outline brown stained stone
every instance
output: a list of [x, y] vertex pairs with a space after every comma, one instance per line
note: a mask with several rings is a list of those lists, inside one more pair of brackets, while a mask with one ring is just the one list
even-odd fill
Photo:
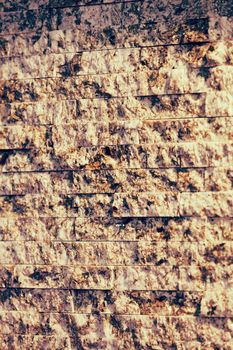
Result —
[[205, 190], [205, 169], [204, 169], [183, 168], [178, 170], [178, 189], [182, 192], [201, 192]]
[[228, 0], [163, 1], [89, 0], [35, 0], [0, 1], [0, 312], [0, 350], [91, 350], [232, 350], [233, 222], [232, 186], [233, 182], [233, 126], [232, 122], [233, 40], [232, 3]]
[[[232, 85], [233, 67], [226, 65], [209, 68], [195, 68], [179, 67], [172, 69], [151, 70], [147, 69], [132, 73], [84, 75], [77, 77], [65, 78], [46, 78], [18, 80], [0, 80], [0, 96], [5, 103], [18, 102], [45, 101], [47, 98], [52, 99], [58, 98], [59, 100], [85, 98], [92, 98], [101, 97], [105, 98], [114, 97], [123, 97], [152, 95], [177, 94], [191, 93], [212, 92], [221, 90], [227, 92]], [[178, 84], [179, 76], [183, 76], [182, 83]]]
[[72, 299], [71, 294], [68, 290], [44, 289], [23, 289], [19, 288], [13, 289], [7, 288], [0, 290], [0, 312], [5, 311], [5, 312], [9, 311], [32, 312], [72, 312]]
[[40, 78], [48, 76], [53, 77], [67, 77], [81, 75], [115, 73], [129, 73], [147, 69], [151, 70], [170, 69], [175, 66], [181, 68], [186, 66], [188, 68], [208, 67], [228, 64], [232, 65], [231, 56], [233, 48], [230, 41], [225, 42], [194, 45], [192, 44], [177, 46], [167, 46], [147, 48], [126, 48], [123, 50], [105, 50], [88, 52], [88, 51], [64, 54], [60, 53], [23, 57], [6, 57], [1, 59], [2, 71], [0, 77], [1, 80], [35, 78]]
[[216, 237], [220, 237], [221, 240], [226, 241], [228, 240], [231, 241], [233, 236], [233, 232], [232, 228], [233, 222], [232, 218], [218, 218], [214, 217], [212, 218], [208, 218], [207, 223], [207, 230], [208, 232], [212, 232]]
[[123, 47], [133, 47], [187, 43], [206, 43], [206, 41], [224, 40], [228, 41], [232, 40], [232, 21], [231, 17], [212, 16], [198, 19], [189, 19], [185, 22], [173, 21], [168, 24], [166, 20], [160, 21], [155, 24], [150, 22], [141, 24], [130, 25], [126, 27], [114, 25], [104, 27], [96, 26], [93, 28], [83, 26], [83, 29], [69, 29], [67, 23], [64, 29], [53, 28], [53, 30], [48, 32], [43, 31], [22, 33], [21, 31], [12, 35], [5, 33], [1, 38], [0, 56], [12, 56], [38, 54], [42, 52], [53, 53], [75, 52], [77, 51], [101, 49], [113, 49]]
[[[175, 343], [181, 349], [188, 349], [188, 344], [196, 344], [200, 343], [206, 345], [208, 349], [213, 349], [216, 344], [220, 345], [223, 350], [228, 349], [231, 342], [229, 319], [221, 320], [215, 320], [211, 318], [202, 319], [191, 317], [182, 317], [179, 319], [173, 319], [169, 317], [137, 316], [112, 316], [106, 315], [102, 316], [94, 315], [54, 315], [50, 317], [49, 321], [55, 336], [49, 336], [49, 339], [53, 345], [54, 337], [60, 333], [57, 344], [62, 344], [62, 339], [65, 345], [65, 339], [69, 339], [74, 348], [78, 343], [80, 348], [87, 349], [96, 345], [101, 349], [110, 349], [112, 347], [128, 349], [133, 348], [135, 341], [138, 345], [143, 346], [149, 342], [150, 346], [156, 346], [162, 349], [168, 349], [169, 345], [174, 347]], [[22, 334], [21, 341], [16, 336], [12, 337], [12, 341], [23, 343], [32, 340], [28, 334]], [[37, 340], [45, 341], [44, 337], [36, 335], [33, 339], [33, 343]], [[153, 337], [153, 332], [156, 332], [157, 338]], [[225, 336], [222, 328], [226, 328]], [[198, 325], [200, 321], [200, 328], [198, 331]], [[180, 327], [182, 330], [179, 337]], [[36, 327], [36, 320], [34, 324]]]
[[14, 242], [3, 242], [0, 242], [1, 253], [0, 264], [27, 264], [25, 263], [46, 265], [52, 264], [60, 266], [106, 266], [110, 265], [117, 266], [121, 265], [132, 266], [138, 265], [155, 266], [178, 266], [201, 265], [209, 262], [223, 266], [228, 266], [232, 264], [232, 254], [233, 248], [231, 242], [208, 244], [203, 243], [198, 245], [196, 242], [187, 242], [183, 241], [180, 248], [177, 242], [147, 242], [143, 241], [135, 242], [93, 242], [89, 241], [83, 242], [51, 242], [33, 241], [19, 242], [16, 247]]
[[191, 315], [195, 314], [196, 310], [202, 299], [202, 293], [197, 293], [174, 291], [130, 291], [119, 292], [108, 290], [99, 291], [73, 290], [72, 292], [74, 300], [75, 312], [80, 313], [94, 313], [92, 312], [123, 314], [141, 314], [165, 315]]
[[158, 193], [137, 193], [139, 194], [133, 193], [129, 195], [124, 193], [120, 194], [115, 193], [112, 207], [114, 216], [120, 216], [124, 217], [131, 216], [143, 216], [178, 216], [178, 207], [177, 203], [178, 197], [176, 194]]
[[39, 171], [50, 170], [73, 170], [84, 169], [88, 170], [101, 169], [110, 169], [145, 168], [146, 156], [143, 146], [138, 145], [124, 145], [96, 146], [90, 147], [80, 146], [76, 148], [70, 147], [62, 148], [62, 144], [56, 143], [53, 148], [32, 149], [0, 150], [0, 169], [4, 172]]
[[211, 193], [213, 192], [187, 193], [182, 193], [180, 196], [180, 214], [190, 216], [194, 215], [199, 216], [206, 216], [229, 217], [233, 216], [232, 205], [232, 191], [224, 191], [226, 192]]
[[197, 119], [186, 119], [170, 121], [147, 121], [143, 122], [142, 126], [139, 126], [140, 143], [150, 143], [169, 142], [173, 143], [182, 142], [197, 142], [201, 141], [226, 142], [232, 140], [233, 136], [233, 123], [231, 118], [199, 118]]
[[22, 348], [25, 350], [29, 350], [33, 349], [38, 350], [42, 348], [40, 347], [47, 348], [63, 349], [68, 350], [70, 349], [70, 341], [68, 337], [57, 336], [51, 335], [23, 335], [19, 334], [21, 335], [2, 335], [1, 334], [0, 339], [2, 350], [7, 350], [11, 348], [19, 349]]
[[218, 285], [224, 288], [230, 288], [232, 285], [232, 265], [220, 266], [216, 270], [216, 263], [208, 262], [201, 265], [180, 266], [162, 265], [164, 266], [147, 265], [115, 266], [96, 266], [92, 265], [88, 266], [34, 265], [5, 265], [5, 268], [1, 267], [1, 288], [39, 288], [46, 289], [50, 288], [55, 289], [65, 288], [78, 289], [113, 289], [118, 291], [131, 290], [180, 290], [201, 291], [214, 288]]
[[16, 218], [10, 217], [12, 218], [0, 218], [0, 233], [1, 241], [40, 241], [44, 242], [54, 240], [69, 240], [74, 239], [74, 226], [75, 220], [71, 218], [47, 218], [41, 217], [37, 218], [33, 217], [29, 218], [21, 217]]
[[206, 191], [225, 191], [232, 190], [233, 184], [233, 175], [232, 168], [210, 168], [206, 170], [205, 177], [205, 183]]
[[43, 126], [32, 126], [34, 127], [26, 126], [4, 126], [0, 128], [0, 150], [9, 149], [27, 149], [34, 148], [45, 147], [47, 143], [47, 139], [48, 129]]
[[[137, 97], [115, 98], [104, 99], [100, 98], [90, 99], [85, 99], [57, 101], [31, 102], [26, 103], [22, 102], [3, 104], [0, 105], [1, 113], [1, 124], [5, 125], [22, 123], [31, 124], [70, 124], [79, 120], [85, 123], [92, 122], [103, 122], [103, 113], [107, 122], [122, 122], [132, 120], [156, 119], [179, 118], [202, 116], [205, 114], [205, 104], [206, 94], [187, 94], [181, 95], [175, 94], [173, 95], [154, 95], [146, 97]], [[220, 94], [218, 98], [222, 100], [228, 95]], [[208, 110], [208, 115], [215, 115], [216, 111], [212, 112]], [[226, 102], [226, 108], [230, 107], [228, 99]], [[210, 108], [214, 107], [210, 100]], [[211, 93], [206, 96], [211, 98]]]
[[193, 218], [177, 217], [151, 218], [147, 217], [141, 218], [117, 218], [107, 217], [65, 218], [45, 218], [41, 217], [35, 218], [23, 218], [17, 217], [15, 218], [1, 218], [0, 223], [0, 227], [1, 241], [39, 241], [44, 242], [57, 240], [60, 241], [138, 241], [155, 241], [174, 242], [186, 241], [189, 242], [197, 242], [201, 239], [203, 241], [211, 242], [232, 241], [232, 228], [233, 220], [220, 218]]
[[65, 194], [105, 193], [126, 192], [133, 190], [140, 192], [154, 191], [159, 192], [177, 192], [178, 182], [178, 177], [176, 169], [142, 169], [102, 170], [98, 170], [63, 171], [54, 172], [12, 173], [0, 174], [0, 194], [5, 195], [50, 193]]

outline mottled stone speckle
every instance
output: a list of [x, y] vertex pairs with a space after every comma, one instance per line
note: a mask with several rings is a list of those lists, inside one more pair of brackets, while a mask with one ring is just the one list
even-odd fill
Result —
[[233, 9], [231, 0], [144, 0], [31, 0], [0, 0], [0, 350], [233, 350], [233, 344], [233, 118]]

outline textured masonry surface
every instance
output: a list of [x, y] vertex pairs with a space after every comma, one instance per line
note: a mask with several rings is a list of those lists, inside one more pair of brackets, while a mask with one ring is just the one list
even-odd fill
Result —
[[106, 0], [0, 0], [0, 350], [212, 350], [233, 350], [233, 46], [233, 3], [229, 0], [148, 0], [142, 1]]

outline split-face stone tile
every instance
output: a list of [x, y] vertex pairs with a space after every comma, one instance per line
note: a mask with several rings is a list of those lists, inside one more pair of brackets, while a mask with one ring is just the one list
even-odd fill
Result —
[[146, 193], [124, 193], [120, 194], [116, 193], [114, 196], [113, 205], [112, 207], [114, 216], [120, 216], [124, 217], [133, 216], [178, 216], [178, 206], [177, 202], [178, 198], [177, 194], [157, 193]]
[[233, 135], [233, 123], [231, 118], [198, 118], [196, 119], [186, 119], [170, 121], [146, 121], [142, 123], [139, 127], [140, 143], [154, 143], [169, 142], [173, 143], [180, 142], [199, 142], [203, 141], [222, 142], [226, 142], [231, 140]]
[[50, 170], [73, 170], [84, 169], [89, 170], [100, 169], [145, 168], [146, 156], [143, 146], [139, 145], [128, 145], [98, 146], [88, 147], [80, 146], [76, 148], [70, 147], [63, 148], [59, 143], [53, 145], [53, 148], [6, 150], [0, 151], [0, 169], [4, 172]]
[[19, 334], [21, 335], [0, 335], [0, 340], [2, 348], [2, 350], [7, 350], [11, 347], [16, 348], [23, 348], [24, 350], [28, 350], [32, 349], [39, 350], [41, 346], [45, 349], [46, 349], [46, 347], [68, 350], [70, 349], [70, 341], [69, 337], [56, 336], [52, 335], [25, 335]]
[[0, 290], [0, 311], [9, 311], [34, 312], [72, 312], [72, 297], [70, 291], [66, 290], [50, 289], [23, 289], [19, 288], [13, 289], [8, 288]]
[[221, 218], [214, 217], [210, 218], [207, 218], [206, 232], [208, 232], [208, 234], [212, 234], [211, 233], [215, 236], [221, 241], [232, 241], [233, 239], [233, 219], [231, 218]]
[[209, 116], [232, 116], [233, 99], [229, 91], [217, 91], [211, 92], [211, 91], [207, 93], [206, 98], [206, 115]]
[[210, 169], [206, 169], [205, 176], [205, 190], [208, 191], [214, 191], [212, 192], [219, 191], [225, 191], [232, 190], [233, 182], [233, 175], [232, 168], [208, 168]]
[[180, 214], [190, 216], [194, 215], [195, 216], [207, 216], [214, 217], [212, 216], [226, 217], [230, 217], [233, 215], [232, 210], [232, 194], [230, 190], [225, 192], [220, 192], [214, 193], [210, 192], [182, 193], [180, 195]]
[[151, 314], [160, 316], [171, 315], [175, 316], [186, 315], [194, 315], [198, 306], [200, 303], [202, 294], [197, 292], [195, 293], [176, 291], [122, 291], [102, 290], [104, 291], [73, 290], [72, 293], [74, 300], [75, 313], [93, 313], [95, 312], [115, 314], [138, 314], [149, 315]]
[[205, 169], [199, 168], [201, 169], [195, 168], [181, 168], [177, 170], [178, 174], [178, 187], [179, 191], [184, 192], [202, 192], [206, 190], [205, 183]]
[[11, 241], [15, 242], [22, 241], [39, 241], [46, 242], [56, 240], [70, 240], [74, 239], [74, 224], [75, 220], [71, 218], [45, 218], [41, 217], [37, 218], [27, 218], [23, 217], [13, 218], [3, 218], [3, 216], [0, 220], [0, 237], [1, 241]]
[[163, 69], [169, 70], [175, 67], [180, 68], [209, 67], [216, 65], [232, 64], [230, 59], [232, 50], [232, 45], [230, 41], [225, 42], [202, 44], [192, 44], [177, 46], [166, 46], [143, 48], [126, 48], [122, 49], [87, 51], [72, 53], [52, 53], [45, 55], [36, 55], [24, 57], [20, 56], [12, 57], [5, 57], [1, 59], [2, 72], [0, 72], [0, 79], [4, 80], [15, 79], [24, 79], [50, 77], [68, 77], [80, 75], [132, 72]]

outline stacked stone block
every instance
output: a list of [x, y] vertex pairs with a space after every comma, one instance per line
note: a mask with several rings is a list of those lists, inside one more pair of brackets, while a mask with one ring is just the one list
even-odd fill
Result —
[[0, 0], [0, 326], [0, 349], [102, 350], [231, 350], [233, 346], [233, 196], [233, 35], [233, 2], [225, 0], [166, 1], [58, 0]]

